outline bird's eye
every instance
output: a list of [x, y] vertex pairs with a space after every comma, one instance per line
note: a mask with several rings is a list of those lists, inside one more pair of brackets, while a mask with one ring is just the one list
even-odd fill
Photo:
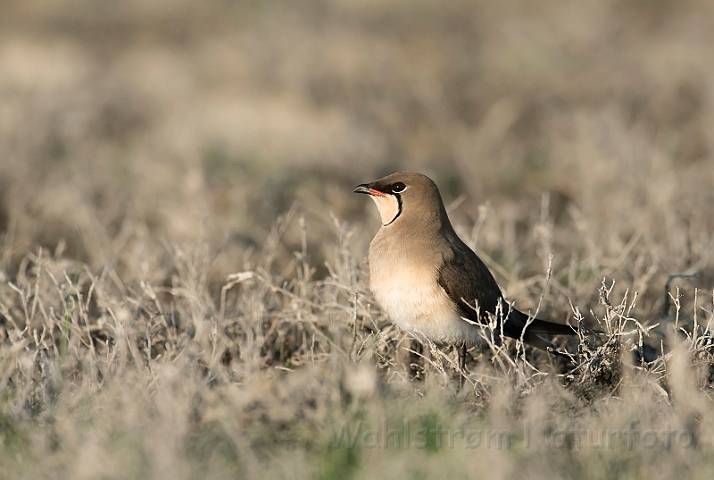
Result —
[[391, 189], [393, 193], [400, 193], [406, 190], [407, 186], [403, 183], [402, 182], [398, 182], [394, 184], [393, 184]]

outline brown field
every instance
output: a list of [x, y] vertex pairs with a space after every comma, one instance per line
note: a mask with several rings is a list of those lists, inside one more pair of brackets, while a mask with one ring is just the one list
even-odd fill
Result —
[[[0, 17], [0, 478], [265, 478], [714, 479], [714, 3], [706, 0], [670, 1], [535, 2], [351, 0], [179, 1], [4, 0]], [[401, 169], [428, 173], [440, 186], [455, 228], [491, 268], [509, 300], [522, 309], [559, 322], [582, 322], [605, 331], [604, 336], [555, 340], [577, 360], [575, 369], [513, 342], [472, 350], [464, 389], [453, 367], [457, 352], [426, 348], [392, 326], [369, 292], [366, 253], [379, 222], [375, 207], [351, 187]]]

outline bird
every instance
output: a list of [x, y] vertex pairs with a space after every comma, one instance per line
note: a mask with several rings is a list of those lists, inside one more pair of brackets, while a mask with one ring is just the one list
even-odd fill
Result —
[[368, 257], [370, 290], [394, 324], [418, 337], [423, 336], [436, 345], [450, 345], [456, 347], [459, 355], [459, 366], [463, 372], [468, 347], [483, 344], [482, 326], [496, 319], [496, 334], [518, 339], [533, 346], [553, 352], [553, 345], [542, 334], [578, 334], [578, 328], [534, 318], [520, 311], [506, 302], [494, 277], [482, 260], [457, 235], [449, 219], [439, 190], [435, 182], [425, 175], [413, 172], [397, 172], [369, 183], [357, 185], [352, 192], [369, 195], [376, 204], [381, 220], [381, 226], [370, 243]]

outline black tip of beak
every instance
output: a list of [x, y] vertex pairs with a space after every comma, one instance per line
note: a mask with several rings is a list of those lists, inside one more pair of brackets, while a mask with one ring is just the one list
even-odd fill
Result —
[[353, 190], [354, 193], [371, 194], [371, 189], [369, 185], [370, 184], [361, 184], [356, 187]]

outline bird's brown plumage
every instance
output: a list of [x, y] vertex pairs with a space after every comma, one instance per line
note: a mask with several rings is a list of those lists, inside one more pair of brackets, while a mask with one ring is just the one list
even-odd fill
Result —
[[537, 334], [573, 334], [577, 331], [569, 326], [533, 319], [507, 304], [492, 274], [480, 259], [456, 234], [450, 222], [436, 184], [425, 175], [408, 172], [399, 172], [355, 188], [355, 192], [369, 194], [376, 202], [382, 218], [382, 225], [369, 247], [370, 285], [377, 299], [390, 316], [400, 327], [423, 335], [438, 344], [473, 344], [481, 342], [479, 328], [463, 319], [482, 324], [489, 322], [488, 314], [496, 314], [499, 307], [505, 320], [499, 327], [503, 334], [542, 347], [549, 344]]

